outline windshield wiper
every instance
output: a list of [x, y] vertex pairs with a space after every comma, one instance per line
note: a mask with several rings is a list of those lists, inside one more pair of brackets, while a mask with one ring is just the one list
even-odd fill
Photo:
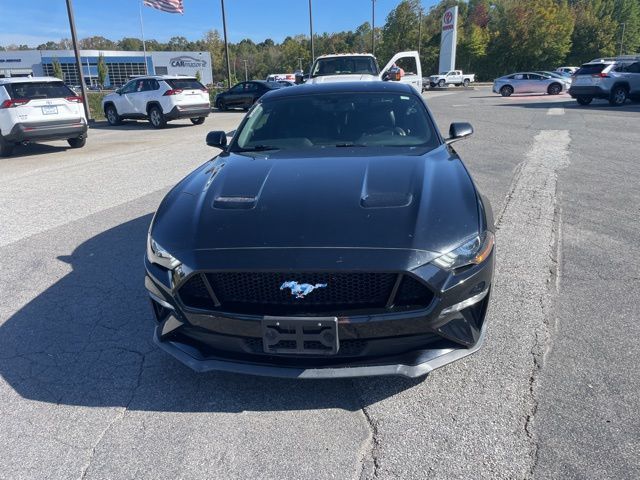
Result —
[[335, 145], [335, 147], [365, 147], [368, 145], [357, 143], [350, 143], [346, 142], [348, 143], [340, 143]]
[[277, 150], [281, 148], [278, 147], [269, 145], [265, 145], [259, 144], [260, 145], [256, 145], [246, 148], [241, 148], [237, 151], [243, 152], [258, 151]]

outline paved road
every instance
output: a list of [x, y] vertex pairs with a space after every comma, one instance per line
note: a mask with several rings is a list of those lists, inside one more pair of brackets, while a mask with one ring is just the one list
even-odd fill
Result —
[[195, 374], [156, 349], [150, 341], [152, 320], [142, 283], [141, 257], [150, 216], [168, 188], [215, 152], [203, 144], [207, 130], [234, 128], [242, 114], [218, 112], [201, 127], [178, 122], [159, 132], [135, 122], [118, 128], [93, 128], [86, 149], [66, 150], [61, 142], [20, 148], [14, 158], [0, 160], [0, 267], [0, 479], [274, 478], [345, 479], [448, 478], [639, 478], [640, 412], [638, 364], [640, 328], [640, 210], [638, 146], [640, 139], [640, 104], [615, 109], [602, 102], [581, 108], [564, 96], [497, 97], [481, 89], [429, 92], [425, 94], [443, 132], [452, 120], [471, 120], [477, 131], [471, 139], [456, 144], [481, 189], [492, 199], [498, 225], [498, 262], [486, 345], [479, 353], [416, 381], [394, 378], [302, 382], [215, 374]]

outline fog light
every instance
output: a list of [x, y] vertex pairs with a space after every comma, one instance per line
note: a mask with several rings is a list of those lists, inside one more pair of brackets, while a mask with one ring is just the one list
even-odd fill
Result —
[[489, 290], [487, 287], [485, 290], [463, 301], [448, 307], [447, 307], [441, 311], [440, 317], [442, 317], [452, 313], [460, 311], [473, 305], [483, 300], [486, 296]]

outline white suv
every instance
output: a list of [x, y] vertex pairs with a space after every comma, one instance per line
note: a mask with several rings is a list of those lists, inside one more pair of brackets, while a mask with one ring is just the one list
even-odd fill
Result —
[[103, 98], [102, 105], [109, 125], [119, 125], [123, 119], [148, 119], [154, 128], [163, 128], [169, 120], [185, 118], [190, 118], [192, 123], [196, 125], [202, 124], [211, 111], [208, 90], [198, 81], [192, 77], [160, 75], [139, 77], [130, 81], [113, 93], [107, 95]]
[[16, 144], [32, 141], [66, 139], [72, 148], [79, 148], [85, 146], [87, 134], [87, 123], [81, 98], [59, 79], [51, 77], [16, 77], [0, 79], [0, 156], [10, 156]]

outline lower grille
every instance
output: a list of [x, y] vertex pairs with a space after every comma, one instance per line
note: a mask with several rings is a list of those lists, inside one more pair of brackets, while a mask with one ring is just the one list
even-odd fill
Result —
[[[428, 307], [434, 295], [424, 284], [407, 275], [403, 275], [396, 290], [399, 274], [382, 272], [299, 272], [295, 273], [277, 272], [214, 272], [193, 275], [179, 290], [179, 295], [185, 306], [198, 309], [215, 310], [232, 313], [263, 315], [337, 315], [358, 311], [387, 311], [395, 309], [420, 308]], [[294, 285], [287, 286], [288, 282], [312, 286], [307, 292], [294, 292]], [[215, 298], [211, 296], [206, 284], [210, 286]]]

